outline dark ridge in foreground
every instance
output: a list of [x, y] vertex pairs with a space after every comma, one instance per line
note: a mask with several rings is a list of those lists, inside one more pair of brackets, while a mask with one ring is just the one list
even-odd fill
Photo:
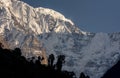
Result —
[[120, 78], [120, 61], [118, 61], [117, 64], [116, 64], [110, 69], [106, 72], [102, 78]]
[[[44, 58], [43, 58], [39, 56], [38, 59], [34, 60], [36, 59], [34, 57], [27, 59], [23, 56], [21, 54], [21, 50], [18, 48], [13, 49], [15, 50], [1, 48], [3, 47], [1, 43], [0, 44], [0, 78], [77, 78], [74, 72], [67, 71], [63, 70], [65, 71], [62, 70], [62, 66], [65, 62], [65, 56], [63, 55], [59, 55], [56, 63], [54, 63], [55, 58], [53, 54], [49, 55], [48, 60], [48, 65], [42, 65], [41, 62]], [[117, 61], [119, 62], [106, 72], [102, 78], [120, 78], [120, 61]], [[87, 76], [82, 72], [81, 71], [79, 78], [89, 78], [91, 77]]]
[[[64, 71], [62, 70], [62, 66], [65, 61], [65, 56], [63, 55], [59, 55], [57, 61], [55, 65], [54, 62], [54, 56], [53, 54], [49, 55], [48, 61], [48, 65], [42, 65], [41, 62], [44, 58], [40, 57], [37, 57], [39, 58], [35, 60], [35, 58], [34, 57], [27, 59], [23, 56], [21, 56], [21, 50], [19, 48], [15, 48], [14, 50], [7, 49], [3, 49], [2, 46], [2, 44], [0, 44], [0, 78], [76, 78], [75, 74], [73, 73], [75, 72]], [[85, 74], [83, 73], [81, 73], [79, 78], [89, 78], [89, 76], [85, 76]]]

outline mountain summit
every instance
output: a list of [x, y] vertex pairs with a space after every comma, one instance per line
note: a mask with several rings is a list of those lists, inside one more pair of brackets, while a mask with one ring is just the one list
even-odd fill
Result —
[[[64, 54], [66, 57], [66, 62], [64, 68], [63, 66], [63, 70], [65, 69], [76, 72], [78, 76], [80, 72], [84, 72], [92, 78], [99, 78], [110, 68], [115, 64], [116, 64], [120, 57], [120, 33], [93, 33], [85, 32], [81, 30], [70, 20], [66, 18], [61, 14], [51, 9], [45, 8], [39, 7], [41, 8], [34, 8], [23, 2], [18, 0], [1, 0], [0, 3], [0, 36], [4, 41], [1, 42], [7, 42], [7, 45], [9, 45], [9, 47], [13, 49], [13, 48], [17, 47], [21, 48], [23, 52], [22, 54], [28, 58], [33, 56], [37, 56], [42, 55], [45, 57], [52, 53], [56, 56], [59, 55]], [[45, 49], [44, 51], [42, 50]]]

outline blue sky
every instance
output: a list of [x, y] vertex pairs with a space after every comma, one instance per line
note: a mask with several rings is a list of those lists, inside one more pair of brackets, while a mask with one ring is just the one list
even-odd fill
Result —
[[120, 32], [120, 0], [21, 0], [23, 1], [34, 7], [44, 7], [53, 9], [61, 13], [66, 17], [70, 19], [78, 26], [79, 26], [79, 28], [85, 31], [94, 32], [108, 32], [106, 33], [113, 32]]

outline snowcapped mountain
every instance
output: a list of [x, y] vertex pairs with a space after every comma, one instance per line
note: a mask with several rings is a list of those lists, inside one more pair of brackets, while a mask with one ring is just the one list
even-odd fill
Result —
[[[51, 9], [39, 7], [40, 8], [34, 8], [23, 2], [18, 0], [0, 0], [0, 36], [5, 43], [6, 41], [8, 46], [9, 44], [9, 47], [13, 49], [13, 48], [18, 47], [22, 49], [23, 53], [24, 56], [29, 57], [35, 56], [42, 55], [45, 57], [52, 53], [56, 56], [62, 54], [66, 55], [66, 62], [63, 68], [63, 69], [67, 69], [67, 70], [76, 72], [78, 76], [80, 72], [84, 72], [92, 78], [99, 78], [111, 67], [120, 59], [120, 33], [93, 33], [85, 32], [81, 30], [70, 20], [66, 18], [61, 14]], [[45, 51], [43, 51], [43, 48], [45, 48]]]

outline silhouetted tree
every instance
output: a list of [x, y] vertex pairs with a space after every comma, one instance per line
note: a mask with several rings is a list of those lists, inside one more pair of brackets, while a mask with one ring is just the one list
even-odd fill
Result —
[[91, 78], [88, 76], [84, 76], [86, 75], [82, 72], [81, 71], [80, 76], [79, 78]]
[[49, 66], [53, 66], [54, 59], [55, 59], [53, 54], [50, 54], [48, 60], [48, 64]]
[[86, 76], [86, 78], [91, 78], [88, 76]]
[[85, 74], [82, 72], [81, 73], [79, 78], [86, 78]]
[[20, 49], [19, 48], [15, 48], [13, 51], [16, 56], [21, 56], [21, 54], [22, 54]]
[[38, 65], [41, 65], [42, 60], [44, 60], [44, 58], [40, 56], [38, 56], [38, 59], [34, 62]]
[[58, 58], [56, 65], [56, 69], [59, 71], [61, 71], [63, 63], [65, 63], [65, 56], [63, 55], [59, 55]]

